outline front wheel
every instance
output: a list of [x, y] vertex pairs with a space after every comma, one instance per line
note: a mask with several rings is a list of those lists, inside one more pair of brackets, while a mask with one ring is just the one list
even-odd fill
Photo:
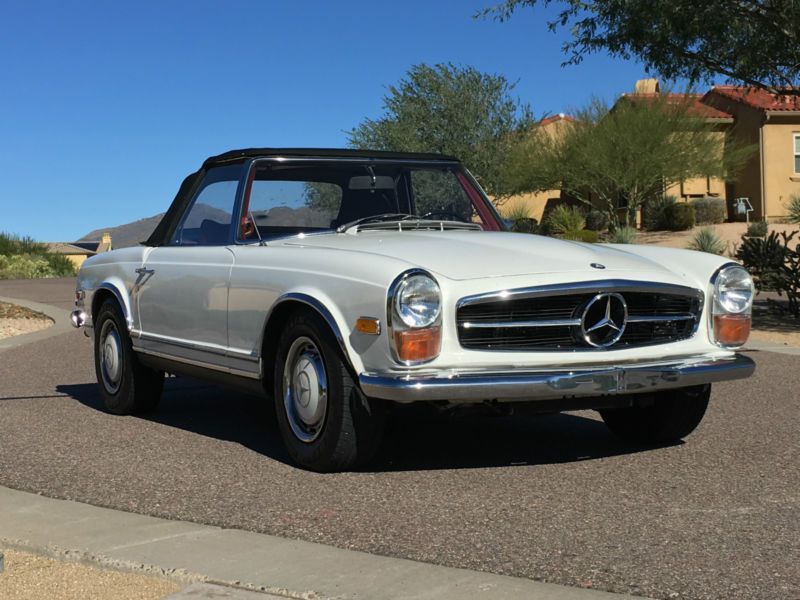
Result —
[[164, 372], [151, 369], [140, 364], [133, 350], [124, 317], [116, 302], [109, 299], [102, 304], [95, 318], [95, 341], [94, 348], [96, 376], [105, 405], [109, 412], [120, 415], [137, 414], [153, 411], [159, 402], [164, 382]]
[[365, 397], [351, 375], [338, 346], [326, 323], [316, 314], [303, 311], [290, 317], [279, 339], [274, 369], [274, 399], [279, 429], [289, 454], [296, 463], [311, 470], [322, 472], [338, 471], [351, 469], [369, 460], [377, 448], [383, 428], [384, 414], [382, 405]]
[[711, 385], [707, 384], [644, 395], [638, 401], [637, 405], [630, 407], [600, 410], [600, 413], [605, 423], [613, 433], [623, 440], [636, 443], [653, 444], [675, 442], [685, 437], [695, 430], [705, 414], [709, 401]]

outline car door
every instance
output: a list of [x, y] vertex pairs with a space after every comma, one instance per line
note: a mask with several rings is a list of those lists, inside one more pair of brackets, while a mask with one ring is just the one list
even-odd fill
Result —
[[227, 311], [230, 274], [234, 259], [231, 249], [233, 216], [241, 184], [241, 164], [210, 169], [201, 182], [168, 244], [150, 249], [145, 258], [135, 294], [140, 326], [139, 345], [144, 351], [191, 363], [198, 363], [225, 370], [229, 368]]

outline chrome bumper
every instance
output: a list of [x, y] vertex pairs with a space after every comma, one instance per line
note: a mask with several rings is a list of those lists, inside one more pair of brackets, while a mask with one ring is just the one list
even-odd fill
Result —
[[755, 371], [755, 364], [749, 357], [737, 355], [720, 357], [691, 357], [661, 362], [633, 363], [610, 367], [603, 366], [568, 369], [521, 369], [497, 371], [473, 371], [453, 370], [430, 373], [364, 373], [359, 376], [360, 387], [368, 397], [397, 401], [402, 403], [439, 400], [470, 402], [489, 400], [516, 401], [585, 397], [648, 392], [749, 377]]

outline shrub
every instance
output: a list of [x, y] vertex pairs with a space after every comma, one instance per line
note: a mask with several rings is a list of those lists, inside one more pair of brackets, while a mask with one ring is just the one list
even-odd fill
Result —
[[773, 230], [767, 238], [755, 237], [744, 237], [736, 256], [752, 275], [757, 288], [762, 291], [766, 290], [775, 291], [780, 295], [786, 294], [789, 304], [789, 310], [796, 318], [800, 318], [800, 244], [791, 245], [793, 239], [800, 231], [778, 233]]
[[576, 207], [570, 206], [563, 204], [559, 204], [549, 213], [545, 219], [547, 226], [548, 233], [558, 235], [576, 231], [584, 229], [586, 223], [585, 218], [581, 210]]
[[664, 211], [664, 217], [666, 221], [667, 228], [671, 231], [683, 231], [691, 229], [695, 223], [695, 214], [694, 207], [685, 203], [675, 203], [668, 206]]
[[582, 230], [575, 230], [566, 232], [560, 236], [562, 239], [590, 243], [597, 243], [599, 239], [599, 232], [588, 229], [584, 229]]
[[723, 242], [711, 227], [705, 227], [698, 231], [688, 246], [688, 249], [720, 255], [724, 254], [728, 247], [727, 243]]
[[0, 232], [0, 279], [25, 279], [51, 277], [71, 276], [76, 274], [75, 266], [68, 258], [62, 255], [48, 253], [45, 245], [28, 238]]
[[590, 210], [586, 216], [586, 229], [597, 232], [606, 230], [609, 225], [609, 216], [604, 212], [596, 210]]
[[46, 246], [35, 241], [29, 237], [22, 237], [4, 232], [0, 232], [0, 254], [5, 255], [34, 254], [43, 254], [47, 251]]
[[635, 228], [631, 227], [623, 226], [610, 233], [608, 237], [608, 242], [616, 244], [633, 244], [636, 240], [637, 234]]
[[56, 275], [47, 261], [43, 256], [16, 254], [11, 255], [0, 255], [0, 279], [29, 279], [51, 277]]
[[677, 203], [675, 197], [671, 196], [658, 196], [650, 199], [644, 204], [643, 217], [643, 225], [646, 230], [661, 230], [668, 229], [667, 220], [665, 212], [667, 208]]
[[756, 237], [765, 238], [768, 233], [768, 225], [766, 221], [755, 221], [757, 222], [752, 222], [748, 225], [747, 230], [745, 236], [750, 237]]
[[727, 217], [727, 210], [725, 200], [718, 198], [708, 198], [697, 199], [691, 202], [695, 212], [697, 224], [706, 225], [723, 223]]
[[788, 222], [793, 223], [800, 224], [800, 195], [793, 195], [789, 201], [787, 208], [788, 208]]

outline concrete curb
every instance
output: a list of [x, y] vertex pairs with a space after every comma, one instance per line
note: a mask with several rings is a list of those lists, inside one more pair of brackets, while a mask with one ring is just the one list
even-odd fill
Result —
[[44, 314], [54, 321], [52, 326], [45, 329], [0, 340], [0, 352], [6, 350], [66, 333], [74, 330], [70, 320], [70, 312], [51, 305], [13, 298], [0, 296], [0, 302], [4, 302], [13, 304], [27, 308]]
[[450, 600], [471, 598], [545, 600], [634, 600], [632, 596], [563, 586], [530, 580], [379, 556], [307, 542], [186, 522], [172, 521], [97, 507], [71, 501], [58, 500], [0, 487], [0, 541], [9, 546], [36, 551], [60, 558], [93, 562], [111, 568], [146, 572], [188, 582], [217, 583], [291, 598], [353, 600], [372, 598], [406, 600]]

